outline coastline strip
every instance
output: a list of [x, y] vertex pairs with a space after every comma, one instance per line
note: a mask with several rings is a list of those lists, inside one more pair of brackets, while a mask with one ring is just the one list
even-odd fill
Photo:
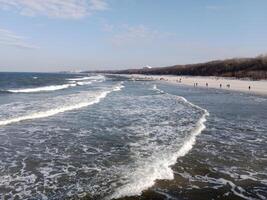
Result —
[[267, 93], [267, 81], [265, 80], [254, 81], [252, 80], [243, 80], [231, 78], [218, 77], [208, 76], [207, 77], [203, 76], [185, 76], [163, 75], [148, 75], [136, 74], [128, 75], [130, 74], [127, 74], [123, 75], [117, 75], [119, 76], [123, 76], [131, 79], [134, 80], [138, 79], [143, 80], [147, 80], [160, 81], [167, 82], [179, 85], [183, 85], [202, 88], [212, 88], [221, 90], [232, 91], [236, 91], [254, 94], [265, 95], [266, 97]]

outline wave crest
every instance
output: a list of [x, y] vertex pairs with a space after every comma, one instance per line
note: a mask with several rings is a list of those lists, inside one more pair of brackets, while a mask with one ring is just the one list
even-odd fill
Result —
[[56, 85], [45, 86], [33, 88], [14, 89], [4, 90], [0, 90], [0, 93], [33, 93], [44, 92], [48, 92], [60, 90], [69, 88], [71, 87], [88, 85], [92, 84], [92, 81], [100, 82], [106, 79], [105, 78], [105, 77], [101, 75], [96, 75], [98, 76], [84, 77], [78, 78], [66, 79], [70, 82], [66, 83], [68, 84]]
[[65, 84], [61, 85], [54, 85], [41, 87], [33, 88], [17, 89], [6, 90], [8, 91], [6, 92], [15, 93], [29, 93], [42, 92], [53, 91], [65, 89], [67, 88], [76, 86], [76, 84]]
[[119, 91], [123, 87], [125, 87], [120, 84], [115, 86], [110, 90], [99, 92], [92, 100], [88, 101], [84, 101], [77, 103], [78, 102], [73, 102], [73, 105], [62, 106], [60, 107], [44, 111], [42, 111], [30, 114], [24, 116], [16, 117], [0, 121], [0, 126], [8, 125], [9, 124], [18, 122], [22, 121], [35, 119], [49, 117], [64, 112], [73, 110], [78, 109], [92, 105], [100, 102], [100, 100], [105, 98], [108, 94], [114, 91]]
[[166, 180], [170, 180], [174, 178], [173, 170], [172, 170], [171, 166], [175, 164], [178, 158], [186, 155], [193, 147], [196, 141], [196, 137], [206, 128], [205, 124], [206, 118], [209, 114], [208, 111], [190, 102], [183, 97], [178, 96], [178, 99], [184, 103], [203, 112], [202, 116], [198, 120], [193, 128], [185, 139], [182, 144], [176, 152], [166, 152], [162, 155], [156, 155], [158, 156], [153, 155], [153, 159], [147, 163], [146, 162], [139, 166], [135, 171], [131, 172], [130, 179], [127, 183], [120, 187], [116, 189], [115, 193], [111, 195], [108, 199], [120, 198], [128, 196], [132, 196], [141, 195], [142, 191], [147, 189], [154, 185], [155, 181], [164, 179]]

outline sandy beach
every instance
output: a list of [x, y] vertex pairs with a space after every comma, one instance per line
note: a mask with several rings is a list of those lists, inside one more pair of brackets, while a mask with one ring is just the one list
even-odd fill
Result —
[[263, 95], [267, 95], [267, 81], [265, 80], [254, 81], [250, 80], [241, 80], [232, 78], [216, 77], [191, 76], [183, 76], [161, 75], [145, 75], [135, 74], [133, 75], [122, 75], [125, 76], [130, 77], [136, 79], [145, 79], [163, 81], [184, 85], [186, 85], [194, 87], [203, 87], [208, 88], [206, 87], [212, 88], [237, 91], [250, 93]]

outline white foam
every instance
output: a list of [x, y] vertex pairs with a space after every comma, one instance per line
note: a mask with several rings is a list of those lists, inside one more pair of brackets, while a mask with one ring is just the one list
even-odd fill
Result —
[[83, 102], [78, 103], [71, 105], [64, 106], [60, 107], [45, 111], [42, 111], [38, 112], [23, 116], [12, 118], [0, 121], [0, 126], [8, 125], [9, 124], [18, 122], [22, 121], [35, 119], [48, 117], [61, 113], [68, 111], [69, 111], [82, 108], [91, 105], [98, 103], [101, 99], [105, 98], [108, 94], [114, 91], [120, 91], [123, 86], [120, 84], [112, 88], [112, 90], [104, 91], [98, 94], [93, 100], [89, 101], [87, 100]]
[[176, 163], [177, 158], [181, 157], [187, 154], [192, 148], [196, 141], [196, 138], [205, 128], [206, 117], [209, 115], [208, 111], [188, 101], [183, 97], [177, 97], [191, 106], [201, 110], [205, 113], [202, 116], [197, 122], [195, 126], [191, 131], [189, 135], [184, 142], [178, 151], [174, 153], [170, 152], [167, 152], [162, 155], [155, 156], [152, 160], [152, 162], [145, 163], [145, 166], [139, 166], [134, 172], [130, 174], [130, 180], [124, 185], [120, 187], [116, 190], [114, 194], [109, 197], [111, 199], [115, 198], [119, 198], [129, 196], [141, 195], [142, 191], [147, 189], [154, 185], [156, 180], [165, 179], [170, 180], [174, 178], [173, 170], [170, 167]]
[[91, 81], [86, 81], [82, 82], [80, 81], [75, 83], [80, 86], [87, 85], [93, 84], [92, 83]]
[[81, 77], [79, 78], [74, 78], [66, 79], [72, 81], [78, 81], [89, 80], [92, 78], [90, 77]]
[[245, 191], [242, 187], [235, 185], [232, 181], [221, 178], [220, 178], [216, 180], [222, 184], [226, 185], [230, 185], [231, 187], [231, 191], [236, 195], [244, 199], [251, 200], [256, 199], [254, 198], [248, 197], [244, 195]]
[[164, 93], [164, 91], [163, 91], [159, 89], [158, 89], [156, 84], [153, 85], [153, 90], [154, 90], [160, 93]]
[[97, 75], [95, 76], [85, 77], [71, 78], [67, 80], [73, 81], [77, 81], [92, 80], [96, 80], [105, 79], [105, 77], [101, 75]]
[[[102, 79], [100, 78], [105, 78], [102, 76], [97, 76], [93, 77], [87, 77], [79, 78], [69, 79], [68, 78], [69, 82], [68, 84], [58, 85], [53, 85], [41, 87], [32, 88], [16, 89], [7, 90], [8, 92], [15, 93], [29, 93], [42, 92], [46, 92], [59, 90], [66, 89], [70, 87], [81, 86], [85, 85], [89, 85], [93, 83], [91, 82], [94, 81], [96, 81]], [[96, 80], [92, 80], [93, 78], [97, 79]], [[91, 80], [91, 81], [84, 81], [86, 80]]]
[[76, 84], [65, 84], [61, 85], [54, 85], [41, 87], [33, 88], [19, 89], [15, 89], [7, 90], [8, 92], [17, 93], [31, 93], [38, 92], [53, 91], [65, 89], [67, 88], [76, 86]]
[[123, 82], [121, 82], [121, 83], [117, 85], [114, 87], [113, 86], [113, 91], [119, 91], [123, 88], [124, 88]]

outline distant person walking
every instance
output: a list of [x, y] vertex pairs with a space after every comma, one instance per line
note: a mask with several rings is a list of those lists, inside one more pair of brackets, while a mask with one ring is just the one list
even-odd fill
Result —
[[206, 87], [208, 87], [208, 83], [206, 83]]
[[220, 88], [222, 88], [222, 84], [220, 84]]
[[248, 88], [250, 91], [251, 87], [251, 86], [249, 86]]

